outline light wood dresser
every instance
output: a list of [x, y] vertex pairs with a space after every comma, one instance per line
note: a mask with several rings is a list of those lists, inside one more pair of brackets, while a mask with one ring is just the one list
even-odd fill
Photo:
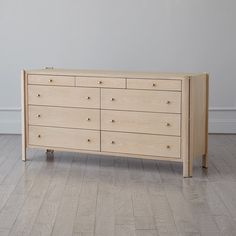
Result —
[[195, 158], [202, 158], [202, 166], [207, 167], [208, 104], [208, 74], [181, 74], [125, 72], [92, 71], [48, 69], [36, 70], [22, 71], [22, 160], [26, 161], [26, 148], [42, 148], [50, 152], [57, 150], [72, 151], [106, 155], [114, 155], [138, 158], [173, 161], [183, 163], [183, 177], [192, 177], [192, 163]]

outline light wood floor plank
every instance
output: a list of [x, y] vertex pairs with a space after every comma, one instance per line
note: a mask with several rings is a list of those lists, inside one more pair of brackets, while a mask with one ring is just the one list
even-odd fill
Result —
[[201, 169], [198, 162], [194, 162], [193, 178], [187, 179], [182, 179], [182, 167], [180, 163], [176, 163], [118, 157], [111, 157], [61, 152], [55, 152], [54, 158], [46, 158], [44, 150], [36, 150], [32, 149], [28, 151], [28, 161], [24, 163], [21, 159], [21, 140], [19, 135], [0, 135], [0, 236], [28, 235], [37, 236], [56, 236], [60, 235], [77, 236], [139, 236], [143, 235], [178, 236], [192, 235], [199, 236], [236, 236], [236, 135], [209, 135], [209, 170]]
[[[66, 183], [71, 179], [72, 179], [70, 176], [68, 180], [69, 173], [71, 177], [72, 176], [74, 172], [72, 171], [71, 162], [73, 158], [73, 156], [68, 156], [68, 154], [65, 154], [63, 161], [61, 158], [60, 163], [62, 163], [67, 162], [64, 169], [62, 171], [62, 168], [58, 165], [47, 192], [36, 219], [31, 232], [30, 234], [33, 235], [51, 235], [58, 211], [63, 192], [64, 192], [66, 187]], [[74, 185], [74, 181], [70, 181], [72, 182], [70, 183]], [[70, 191], [67, 193], [69, 194], [72, 192]], [[77, 167], [76, 163], [74, 166]], [[58, 155], [60, 154], [55, 154]]]
[[34, 182], [34, 184], [32, 188], [28, 194], [28, 196], [21, 210], [14, 223], [13, 227], [12, 227], [9, 235], [12, 236], [20, 234], [25, 235], [30, 235], [33, 226], [41, 206], [51, 181], [56, 169], [60, 162], [57, 162], [57, 165], [48, 165], [44, 168], [43, 168]]

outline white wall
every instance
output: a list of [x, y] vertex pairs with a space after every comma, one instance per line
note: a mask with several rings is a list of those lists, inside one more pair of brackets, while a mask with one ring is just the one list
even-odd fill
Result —
[[0, 0], [0, 132], [20, 132], [20, 69], [39, 68], [50, 66], [68, 68], [132, 70], [157, 71], [172, 71], [209, 72], [211, 76], [210, 85], [210, 132], [236, 132], [236, 72], [235, 68], [236, 56], [236, 13], [236, 0], [230, 0], [82, 0], [42, 0], [38, 1], [26, 0]]

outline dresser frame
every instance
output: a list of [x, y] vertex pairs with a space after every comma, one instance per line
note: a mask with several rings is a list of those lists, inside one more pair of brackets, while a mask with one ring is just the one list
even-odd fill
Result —
[[[137, 158], [170, 161], [182, 163], [183, 167], [183, 177], [191, 177], [192, 175], [193, 163], [194, 159], [202, 158], [202, 167], [208, 168], [208, 107], [209, 85], [209, 76], [207, 73], [197, 74], [192, 74], [188, 73], [182, 74], [152, 73], [126, 72], [96, 71], [71, 70], [42, 69], [44, 70], [23, 70], [21, 74], [22, 113], [22, 160], [26, 162], [26, 154], [27, 148], [41, 148], [46, 150], [51, 153], [55, 150], [62, 151], [68, 151], [111, 156], [119, 156]], [[131, 154], [83, 150], [59, 147], [37, 146], [29, 144], [29, 121], [28, 98], [28, 76], [33, 74], [34, 75], [46, 75], [82, 77], [88, 77], [115, 78], [113, 79], [124, 78], [126, 81], [126, 90], [127, 88], [127, 79], [131, 79], [176, 80], [180, 80], [182, 93], [181, 94], [181, 146], [180, 148], [181, 158], [175, 158], [169, 157]]]

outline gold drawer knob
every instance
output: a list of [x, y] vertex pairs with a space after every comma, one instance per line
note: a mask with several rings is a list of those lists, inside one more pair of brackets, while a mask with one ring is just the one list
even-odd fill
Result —
[[114, 123], [116, 121], [112, 119], [111, 122], [112, 123]]
[[38, 138], [41, 138], [41, 136], [42, 135], [38, 134]]
[[102, 81], [98, 81], [98, 84], [102, 84]]
[[87, 142], [91, 142], [91, 140], [89, 139], [87, 139]]
[[115, 141], [111, 141], [111, 144], [115, 144]]
[[166, 123], [166, 126], [170, 126], [170, 123]]
[[167, 100], [166, 104], [170, 104], [172, 102], [168, 101]]
[[42, 116], [39, 114], [37, 114], [37, 117], [40, 118]]
[[88, 96], [86, 98], [89, 100], [92, 98]]
[[42, 95], [38, 94], [37, 93], [37, 97], [40, 97]]
[[90, 121], [92, 119], [88, 118], [87, 117], [87, 121]]
[[171, 148], [170, 145], [167, 145], [166, 148], [169, 149]]
[[52, 83], [54, 81], [51, 79], [49, 79], [49, 82]]
[[111, 101], [115, 101], [115, 98], [111, 98]]

